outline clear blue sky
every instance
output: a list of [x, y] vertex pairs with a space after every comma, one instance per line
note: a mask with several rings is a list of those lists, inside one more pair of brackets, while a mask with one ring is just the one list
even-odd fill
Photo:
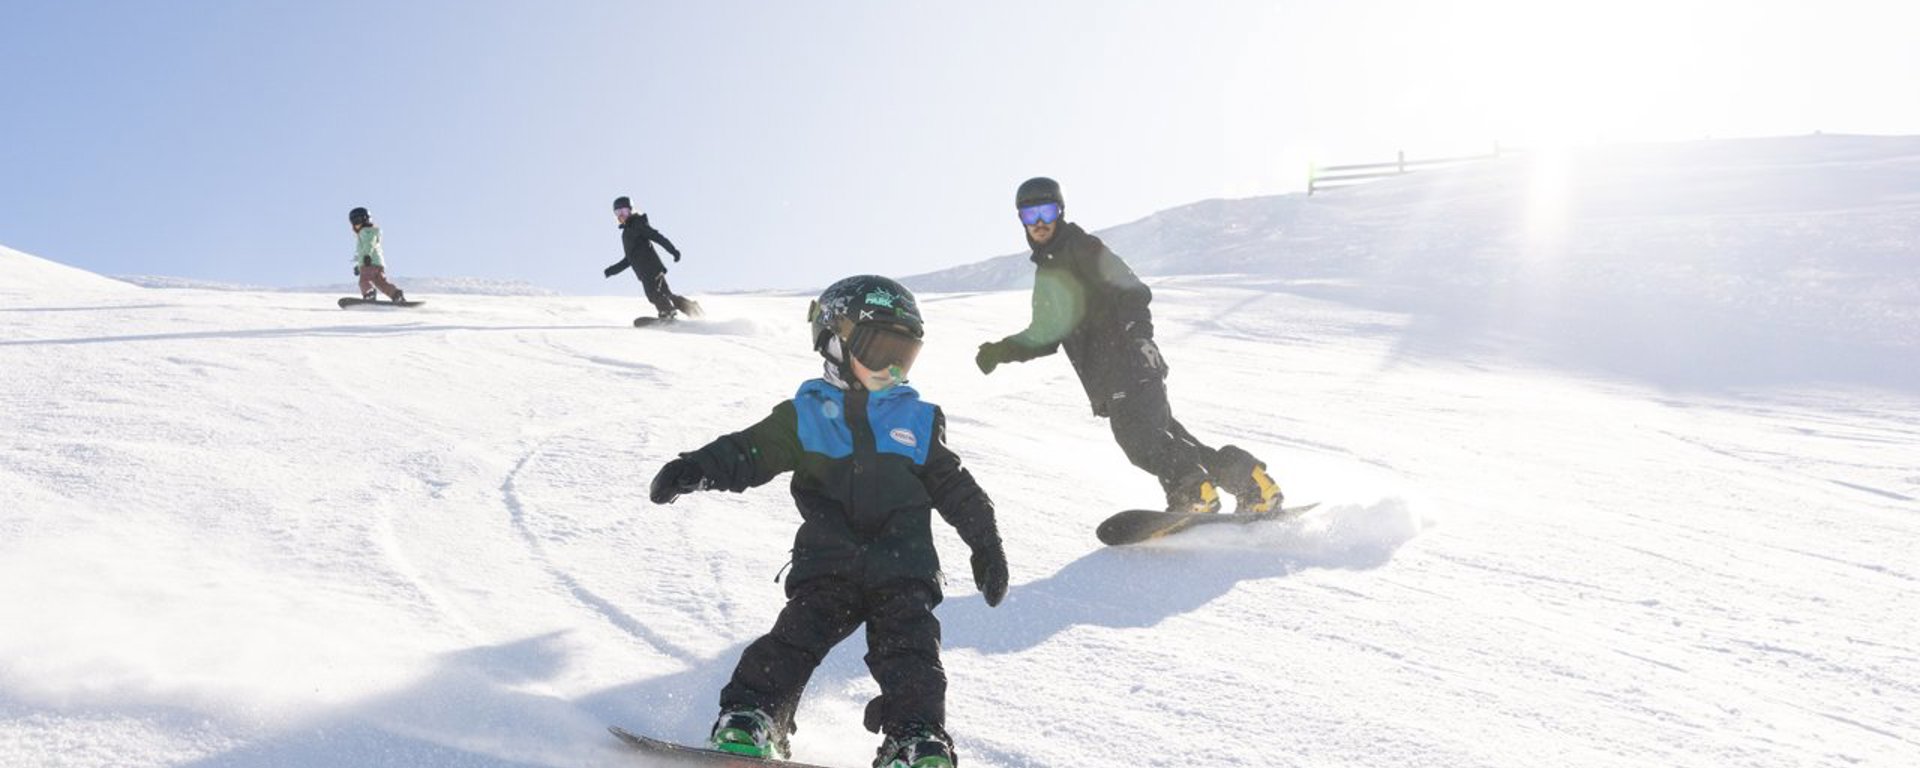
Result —
[[634, 292], [631, 277], [602, 280], [599, 270], [619, 257], [610, 199], [629, 194], [688, 255], [672, 276], [681, 290], [818, 286], [852, 272], [916, 273], [1020, 250], [1010, 193], [1023, 177], [1047, 173], [1065, 183], [1070, 217], [1096, 229], [1201, 199], [1297, 191], [1311, 162], [1373, 161], [1404, 147], [1416, 157], [1531, 143], [1833, 132], [1920, 133], [1914, 2], [1733, 0], [1124, 2], [351, 2], [66, 1], [9, 3], [0, 22], [0, 244], [106, 274], [157, 274], [279, 286], [349, 280], [347, 208], [365, 204], [383, 227], [392, 268], [398, 274], [514, 278], [575, 292]]

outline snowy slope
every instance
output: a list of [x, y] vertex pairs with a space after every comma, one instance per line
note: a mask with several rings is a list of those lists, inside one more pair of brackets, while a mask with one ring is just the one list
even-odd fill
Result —
[[26, 254], [0, 245], [0, 293], [0, 300], [26, 300], [38, 296], [58, 296], [127, 293], [134, 291], [134, 286], [112, 279]]
[[[1058, 357], [978, 374], [970, 353], [1025, 315], [1024, 291], [923, 295], [930, 336], [914, 382], [949, 413], [951, 441], [998, 503], [1015, 581], [1007, 604], [988, 610], [964, 576], [965, 547], [936, 525], [951, 572], [944, 621], [951, 725], [966, 765], [1901, 766], [1920, 763], [1920, 526], [1920, 387], [1906, 385], [1913, 361], [1877, 356], [1915, 341], [1904, 315], [1789, 326], [1807, 339], [1836, 342], [1864, 322], [1886, 337], [1828, 350], [1829, 367], [1790, 377], [1806, 345], [1753, 348], [1750, 370], [1622, 354], [1644, 338], [1635, 323], [1555, 348], [1511, 312], [1482, 312], [1486, 287], [1456, 292], [1444, 275], [1489, 275], [1472, 251], [1413, 244], [1434, 264], [1387, 267], [1417, 196], [1381, 184], [1338, 202], [1352, 229], [1325, 229], [1424, 300], [1396, 306], [1391, 292], [1309, 273], [1155, 278], [1155, 309], [1177, 415], [1200, 437], [1247, 446], [1268, 461], [1293, 499], [1324, 504], [1304, 520], [1247, 531], [1210, 531], [1144, 548], [1101, 549], [1091, 531], [1107, 512], [1158, 498], [1153, 480], [1128, 466]], [[797, 522], [783, 484], [650, 506], [644, 484], [666, 458], [756, 420], [818, 369], [803, 331], [804, 297], [708, 296], [709, 319], [657, 331], [628, 328], [638, 299], [434, 296], [420, 311], [337, 311], [322, 297], [284, 293], [118, 290], [24, 255], [16, 265], [74, 279], [0, 299], [0, 619], [0, 766], [638, 765], [601, 731], [608, 722], [687, 741], [701, 738], [730, 666], [782, 606], [778, 572]], [[797, 756], [832, 765], [865, 765], [878, 739], [859, 729], [860, 708], [873, 693], [855, 636], [821, 666], [802, 709]], [[1613, 231], [1614, 252], [1710, 253], [1739, 230], [1712, 214], [1676, 209], [1669, 227]], [[1836, 192], [1828, 208], [1775, 207], [1764, 221], [1856, 222], [1858, 244], [1906, 238], [1900, 206]], [[1881, 275], [1880, 307], [1914, 306], [1891, 265], [1836, 244], [1817, 258], [1843, 275]], [[1896, 188], [1909, 170], [1900, 148], [1843, 160]], [[1654, 327], [1724, 346], [1744, 339], [1740, 327]], [[1432, 202], [1499, 197], [1500, 181], [1461, 182]], [[1753, 173], [1769, 179], [1803, 165], [1790, 153]], [[1677, 291], [1689, 281], [1649, 269], [1651, 290]], [[1776, 316], [1736, 302], [1719, 311], [1760, 323]], [[1741, 283], [1773, 285], [1772, 261], [1754, 264]]]
[[[406, 290], [420, 294], [450, 294], [504, 296], [552, 296], [558, 292], [524, 281], [466, 277], [430, 277], [392, 276], [392, 280]], [[165, 276], [143, 275], [116, 275], [115, 279], [148, 288], [236, 291], [259, 291], [282, 290], [291, 292], [340, 294], [351, 295], [359, 291], [356, 283], [344, 283], [276, 289], [269, 287]]]
[[[1908, 362], [1920, 344], [1920, 137], [1811, 136], [1807, 137], [1600, 147], [1563, 154], [1532, 154], [1388, 179], [1307, 198], [1301, 195], [1197, 203], [1097, 233], [1142, 275], [1250, 275], [1277, 290], [1407, 314], [1417, 321], [1409, 340], [1493, 345], [1532, 360], [1689, 386], [1822, 381], [1920, 388], [1920, 365]], [[950, 292], [1030, 285], [1031, 265], [1023, 253], [909, 279], [913, 286]], [[1009, 215], [1008, 240], [1018, 244], [1021, 232]]]

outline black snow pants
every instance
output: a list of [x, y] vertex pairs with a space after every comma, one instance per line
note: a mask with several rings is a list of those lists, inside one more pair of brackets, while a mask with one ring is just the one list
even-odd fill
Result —
[[1202, 443], [1172, 417], [1165, 382], [1157, 377], [1140, 381], [1110, 402], [1105, 409], [1115, 439], [1131, 463], [1157, 477], [1165, 490], [1171, 491], [1180, 481], [1215, 465], [1216, 451]]
[[882, 694], [869, 706], [866, 724], [869, 730], [893, 733], [909, 723], [944, 728], [946, 677], [939, 656], [941, 629], [933, 610], [942, 598], [932, 585], [915, 581], [897, 581], [874, 589], [840, 577], [820, 577], [796, 586], [770, 633], [749, 644], [720, 698], [722, 711], [750, 707], [767, 712], [784, 734], [794, 731], [793, 716], [809, 678], [828, 652], [865, 622], [868, 651], [865, 660]]
[[661, 316], [665, 316], [676, 309], [675, 296], [669, 288], [664, 271], [652, 273], [641, 272], [637, 271], [645, 296]]

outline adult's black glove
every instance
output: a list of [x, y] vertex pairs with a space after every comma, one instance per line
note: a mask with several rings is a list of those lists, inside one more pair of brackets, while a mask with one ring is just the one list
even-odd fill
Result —
[[981, 344], [976, 355], [976, 364], [984, 375], [989, 374], [1001, 363], [1008, 362], [1011, 358], [1009, 343], [1003, 340]]
[[670, 504], [683, 494], [708, 488], [709, 483], [698, 464], [690, 459], [682, 457], [670, 461], [661, 468], [652, 481], [650, 488], [650, 499], [657, 504]]
[[996, 537], [990, 542], [973, 550], [971, 557], [971, 565], [975, 583], [989, 606], [994, 607], [1002, 602], [1008, 590], [1009, 573], [1001, 541]]
[[615, 266], [610, 266], [604, 269], [603, 273], [605, 277], [610, 278], [614, 276], [617, 272], [617, 265]]
[[678, 263], [681, 259], [681, 254], [677, 252], [671, 254], [674, 262]]

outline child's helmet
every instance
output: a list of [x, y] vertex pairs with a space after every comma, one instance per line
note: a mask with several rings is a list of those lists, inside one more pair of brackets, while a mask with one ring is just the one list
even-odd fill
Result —
[[363, 207], [355, 207], [349, 211], [349, 223], [355, 226], [363, 226], [370, 223], [370, 215], [367, 209]]
[[830, 358], [828, 342], [843, 335], [849, 335], [855, 327], [870, 322], [902, 327], [915, 339], [922, 338], [924, 331], [923, 321], [913, 293], [895, 280], [875, 275], [859, 275], [840, 280], [827, 288], [812, 304], [809, 314], [813, 336], [813, 349]]

